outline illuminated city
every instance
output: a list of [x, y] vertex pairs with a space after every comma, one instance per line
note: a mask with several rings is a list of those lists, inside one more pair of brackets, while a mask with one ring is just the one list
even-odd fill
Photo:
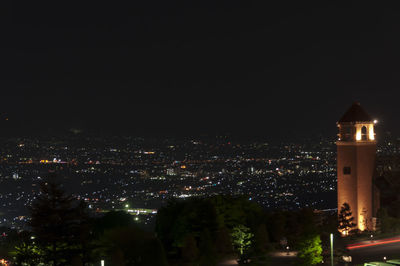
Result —
[[18, 1], [6, 2], [0, 16], [2, 27], [0, 78], [1, 93], [0, 98], [0, 266], [272, 266], [354, 265], [377, 266], [400, 265], [400, 144], [399, 71], [400, 21], [397, 6], [387, 2], [363, 3], [322, 1], [188, 1], [157, 0], [153, 1], [64, 2]]
[[[168, 139], [148, 140], [141, 138], [121, 138], [112, 140], [104, 138], [88, 138], [80, 142], [82, 136], [72, 136], [68, 139], [61, 140], [15, 139], [4, 140], [1, 156], [1, 191], [2, 205], [0, 211], [4, 214], [1, 224], [19, 228], [23, 225], [26, 208], [31, 202], [41, 180], [48, 171], [57, 171], [62, 177], [66, 189], [89, 204], [89, 208], [99, 211], [125, 208], [126, 203], [135, 208], [144, 208], [157, 209], [172, 198], [182, 198], [223, 194], [236, 195], [247, 195], [249, 199], [259, 203], [268, 209], [283, 208], [290, 210], [308, 207], [319, 209], [331, 209], [336, 207], [333, 203], [336, 196], [336, 166], [334, 141], [324, 139], [300, 143], [237, 142], [223, 136], [201, 140], [178, 140]], [[7, 193], [11, 187], [18, 188], [11, 193]]]

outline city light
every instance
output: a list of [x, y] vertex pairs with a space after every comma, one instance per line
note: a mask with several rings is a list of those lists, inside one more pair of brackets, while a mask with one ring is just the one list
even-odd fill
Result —
[[2, 102], [0, 116], [0, 266], [29, 265], [88, 264], [98, 266], [123, 265], [139, 264], [146, 265], [294, 265], [391, 264], [400, 259], [400, 124], [396, 122], [400, 92], [396, 77], [398, 8], [382, 1], [344, 6], [338, 1], [300, 2], [264, 1], [248, 4], [243, 1], [202, 1], [200, 6], [189, 2], [175, 4], [160, 0], [95, 3], [81, 1], [78, 6], [57, 1], [50, 5], [39, 5], [37, 1], [12, 6], [3, 11], [2, 22], [6, 29], [2, 35]]
[[0, 265], [5, 266], [9, 266], [10, 264], [10, 262], [4, 259], [0, 259]]

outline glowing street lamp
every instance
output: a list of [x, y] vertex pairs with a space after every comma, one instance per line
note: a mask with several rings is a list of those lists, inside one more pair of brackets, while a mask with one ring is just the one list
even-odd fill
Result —
[[333, 262], [333, 235], [331, 232], [330, 236], [330, 240], [331, 254], [331, 265], [333, 266], [334, 265]]
[[101, 266], [105, 266], [105, 261], [103, 260], [101, 260]]

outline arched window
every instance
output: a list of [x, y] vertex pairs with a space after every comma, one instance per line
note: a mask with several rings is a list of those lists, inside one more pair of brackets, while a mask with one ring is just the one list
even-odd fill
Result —
[[366, 126], [364, 126], [361, 128], [361, 132], [362, 140], [367, 140], [367, 130]]

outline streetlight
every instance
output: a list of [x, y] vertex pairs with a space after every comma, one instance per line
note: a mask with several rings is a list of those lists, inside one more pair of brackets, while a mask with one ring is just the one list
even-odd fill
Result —
[[103, 260], [101, 260], [101, 266], [104, 266], [105, 265], [105, 261]]
[[333, 262], [333, 235], [331, 232], [330, 236], [330, 240], [331, 254], [331, 265], [333, 266], [334, 265]]

